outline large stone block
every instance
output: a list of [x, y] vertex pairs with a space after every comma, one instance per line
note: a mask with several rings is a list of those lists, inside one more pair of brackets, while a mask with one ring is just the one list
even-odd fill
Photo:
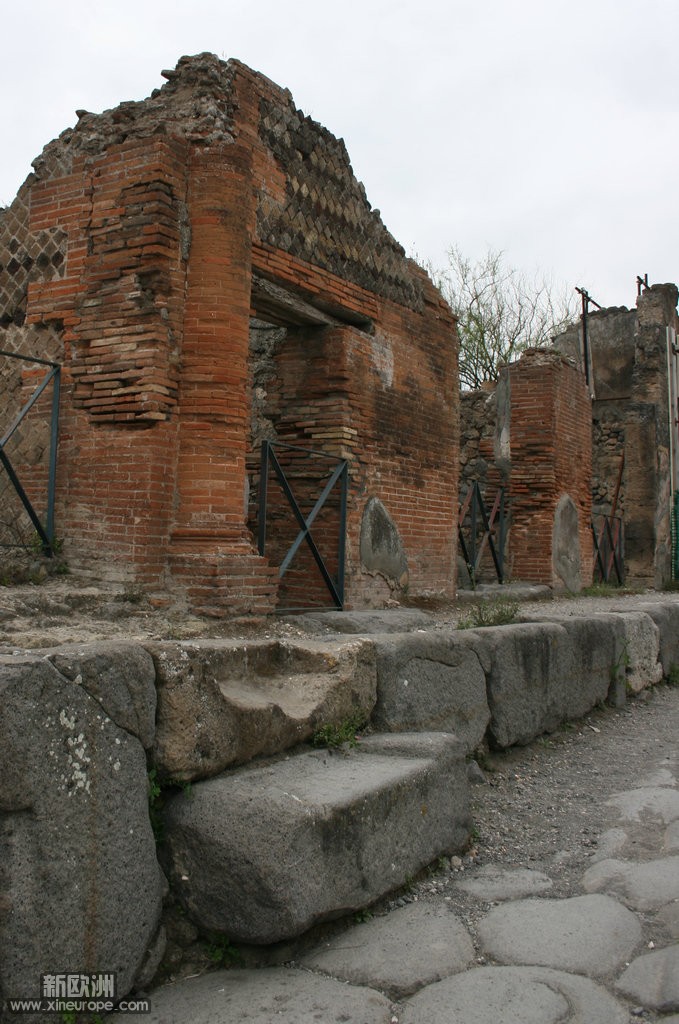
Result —
[[[60, 674], [49, 660], [39, 655], [0, 657], [0, 993], [3, 998], [39, 997], [41, 973], [115, 972], [118, 996], [128, 993], [159, 926], [163, 882], [149, 820], [146, 760], [141, 740], [114, 721], [83, 683], [84, 671], [71, 680]], [[82, 665], [94, 663], [82, 649]]]
[[63, 676], [82, 685], [87, 692], [100, 703], [103, 709], [119, 726], [138, 738], [146, 749], [152, 746], [155, 734], [156, 701], [155, 672], [152, 657], [138, 644], [106, 641], [91, 645], [66, 645], [46, 654], [48, 659]]
[[381, 731], [409, 731], [424, 730], [452, 732], [461, 740], [467, 753], [473, 751], [483, 739], [490, 717], [487, 699], [485, 674], [474, 651], [454, 634], [432, 633], [376, 637], [374, 641], [377, 671], [377, 702], [373, 716], [373, 724]]
[[257, 640], [252, 642], [212, 641], [155, 644], [148, 647], [156, 665], [158, 685], [158, 711], [154, 761], [161, 775], [181, 781], [212, 777], [232, 765], [246, 762], [257, 755], [271, 755], [309, 739], [322, 724], [337, 724], [360, 712], [368, 719], [376, 699], [375, 668], [371, 645], [363, 639], [323, 641], [285, 642], [274, 640]]
[[628, 690], [635, 693], [648, 686], [656, 683], [662, 678], [662, 665], [660, 661], [660, 630], [646, 610], [599, 612], [589, 619], [579, 616], [560, 616], [540, 615], [539, 621], [557, 622], [569, 630], [571, 634], [581, 636], [584, 642], [592, 645], [592, 649], [582, 653], [599, 662], [611, 655], [608, 643], [611, 633], [617, 638], [611, 668], [625, 683]]
[[265, 944], [298, 935], [313, 924], [364, 907], [398, 886], [439, 855], [461, 850], [468, 838], [470, 823], [464, 753], [461, 744], [449, 734], [380, 734], [363, 739], [354, 750], [307, 752], [272, 763], [238, 769], [193, 786], [190, 794], [173, 796], [166, 808], [167, 869], [189, 914], [203, 928], [223, 932], [236, 941]]
[[542, 622], [516, 624], [467, 631], [463, 640], [476, 652], [485, 671], [490, 715], [489, 733], [499, 747], [526, 743], [542, 733], [554, 730], [561, 722], [581, 717], [606, 698], [611, 684], [611, 672], [620, 656], [619, 627], [615, 627], [615, 616], [604, 620], [575, 617]]
[[663, 674], [663, 667], [660, 658], [660, 631], [652, 617], [644, 612], [636, 611], [621, 613], [615, 617], [621, 621], [624, 633], [625, 676], [628, 689], [634, 693], [638, 693], [643, 689], [660, 681]]
[[658, 603], [652, 602], [638, 605], [638, 611], [643, 611], [655, 624], [659, 632], [659, 657], [663, 675], [668, 678], [673, 668], [679, 670], [679, 602], [670, 600], [666, 602]]
[[[351, 985], [304, 970], [278, 967], [265, 969], [247, 969], [210, 971], [204, 975], [174, 982], [155, 990], [152, 995], [150, 1013], [126, 1013], [125, 1020], [142, 1024], [352, 1024], [391, 1024], [394, 1018], [389, 1000], [374, 989]], [[107, 1024], [117, 1024], [121, 1018], [117, 1015], [106, 1018]]]

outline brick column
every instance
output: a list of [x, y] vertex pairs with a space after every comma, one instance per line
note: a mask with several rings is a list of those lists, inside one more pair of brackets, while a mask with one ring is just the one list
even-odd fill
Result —
[[583, 375], [561, 355], [545, 350], [532, 350], [507, 368], [511, 398], [511, 542], [512, 578], [528, 582], [548, 584], [558, 590], [578, 590], [592, 582], [591, 498], [591, 402]]
[[37, 331], [52, 323], [60, 326], [64, 344], [57, 489], [57, 534], [65, 539], [65, 556], [76, 565], [109, 579], [159, 586], [164, 579], [174, 480], [176, 429], [176, 356], [181, 344], [181, 299], [184, 293], [184, 268], [180, 253], [179, 204], [185, 199], [184, 142], [157, 137], [127, 140], [94, 159], [76, 158], [69, 175], [55, 175], [32, 185], [30, 230], [39, 238], [58, 228], [69, 237], [62, 274], [30, 285], [27, 323]]
[[236, 144], [217, 149], [196, 149], [191, 162], [188, 198], [191, 240], [184, 322], [184, 339], [179, 406], [180, 439], [179, 443], [175, 524], [172, 535], [172, 569], [187, 587], [191, 603], [205, 612], [268, 610], [272, 602], [271, 572], [254, 551], [252, 538], [246, 526], [246, 480], [245, 461], [248, 433], [247, 369], [251, 280], [251, 237], [254, 214], [250, 152]]

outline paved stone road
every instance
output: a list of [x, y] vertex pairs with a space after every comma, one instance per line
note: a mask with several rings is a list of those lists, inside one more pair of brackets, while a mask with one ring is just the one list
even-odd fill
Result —
[[[667, 691], [657, 710], [664, 716], [663, 740], [646, 760], [641, 777], [630, 768], [627, 789], [612, 794], [603, 788], [601, 802], [586, 806], [592, 823], [611, 822], [576, 881], [577, 893], [558, 899], [550, 897], [553, 881], [548, 871], [491, 863], [457, 876], [456, 885], [479, 904], [473, 932], [454, 914], [448, 893], [406, 904], [351, 928], [320, 944], [292, 966], [250, 970], [217, 971], [152, 992], [152, 1014], [141, 1018], [149, 1024], [273, 1024], [549, 1024], [627, 1024], [633, 1020], [679, 1024], [679, 690]], [[668, 714], [677, 725], [667, 729]]]

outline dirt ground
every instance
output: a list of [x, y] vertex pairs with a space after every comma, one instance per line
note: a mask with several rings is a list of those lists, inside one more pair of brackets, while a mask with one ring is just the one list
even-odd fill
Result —
[[[287, 637], [291, 639], [307, 635], [302, 620], [294, 616], [273, 616], [247, 621], [202, 617], [160, 606], [137, 589], [111, 584], [104, 584], [74, 574], [47, 578], [42, 582], [0, 587], [0, 652], [7, 653], [16, 649], [41, 649], [65, 644], [117, 639], [137, 641], [206, 638]], [[679, 594], [665, 594], [653, 592], [617, 593], [593, 597], [563, 597], [546, 600], [524, 600], [522, 588], [510, 586], [487, 590], [479, 600], [518, 602], [518, 617], [524, 620], [546, 612], [567, 615], [590, 614], [595, 611], [633, 608], [637, 602], [679, 600]], [[427, 609], [435, 629], [455, 627], [461, 618], [467, 617], [476, 599], [466, 592], [458, 602], [438, 603]]]

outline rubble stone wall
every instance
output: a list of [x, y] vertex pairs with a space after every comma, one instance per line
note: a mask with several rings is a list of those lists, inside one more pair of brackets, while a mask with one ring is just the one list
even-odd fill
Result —
[[[610, 516], [617, 496], [616, 512], [623, 514], [625, 542], [625, 567], [628, 580], [659, 587], [671, 579], [670, 423], [673, 418], [676, 445], [676, 413], [669, 410], [667, 328], [678, 328], [676, 285], [653, 285], [641, 291], [636, 309], [612, 308], [591, 313], [588, 320], [593, 392], [592, 440], [593, 460], [592, 501], [594, 512]], [[575, 327], [555, 340], [557, 348], [582, 365], [581, 330]]]

